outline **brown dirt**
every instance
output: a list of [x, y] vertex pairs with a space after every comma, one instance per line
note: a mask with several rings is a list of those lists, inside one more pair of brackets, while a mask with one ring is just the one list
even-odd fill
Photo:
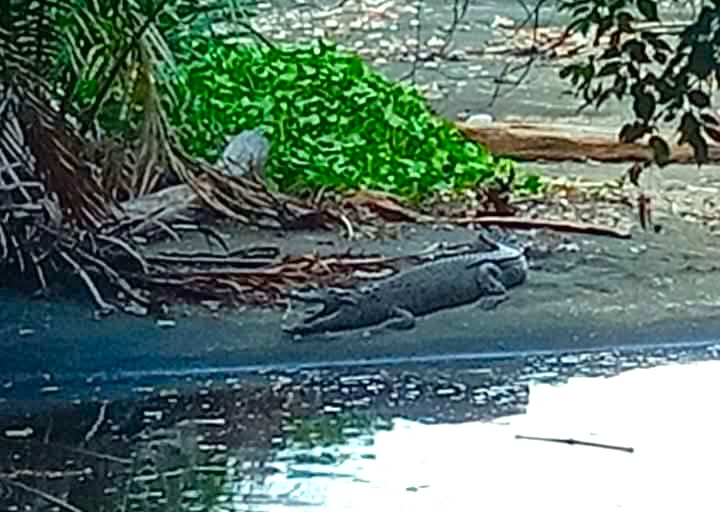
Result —
[[[473, 305], [421, 318], [414, 330], [308, 337], [296, 343], [281, 332], [280, 325], [299, 316], [298, 304], [289, 310], [244, 308], [227, 308], [216, 311], [208, 306], [178, 306], [175, 311], [176, 326], [162, 329], [152, 320], [116, 315], [92, 322], [88, 304], [30, 303], [17, 305], [17, 296], [8, 304], [2, 296], [4, 357], [0, 364], [0, 374], [13, 375], [50, 368], [71, 373], [112, 369], [144, 372], [164, 370], [180, 371], [189, 367], [266, 365], [271, 364], [320, 364], [383, 358], [400, 359], [415, 356], [587, 348], [623, 344], [692, 341], [714, 338], [720, 330], [718, 290], [720, 286], [720, 241], [715, 235], [714, 205], [720, 185], [711, 166], [698, 171], [692, 166], [668, 166], [655, 189], [644, 182], [644, 187], [658, 197], [654, 221], [662, 227], [658, 232], [640, 230], [634, 209], [617, 198], [634, 194], [632, 187], [600, 194], [601, 186], [568, 187], [573, 199], [558, 197], [541, 205], [528, 206], [527, 214], [587, 221], [610, 220], [620, 227], [631, 226], [632, 240], [529, 232], [540, 244], [555, 247], [549, 254], [536, 250], [527, 284], [512, 290], [510, 300], [491, 313], [482, 311]], [[224, 229], [230, 247], [264, 244], [278, 245], [285, 253], [332, 252], [348, 249], [391, 255], [417, 252], [437, 241], [459, 242], [475, 236], [471, 230], [457, 227], [404, 225], [397, 239], [345, 241], [339, 234], [311, 232], [283, 233], [245, 229]], [[548, 175], [576, 175], [596, 182], [617, 177], [625, 166], [551, 164], [538, 166]], [[188, 236], [180, 245], [166, 242], [154, 245], [153, 249], [205, 249], [205, 240]], [[20, 332], [27, 327], [35, 329], [32, 333]]]
[[[713, 316], [720, 301], [715, 291], [720, 288], [720, 274], [713, 261], [720, 252], [720, 241], [713, 235], [712, 202], [720, 189], [720, 180], [714, 179], [715, 168], [705, 168], [699, 172], [686, 166], [674, 166], [663, 171], [664, 176], [674, 175], [674, 179], [659, 180], [659, 188], [644, 183], [645, 192], [655, 196], [654, 222], [659, 226], [659, 232], [641, 230], [638, 224], [637, 212], [633, 204], [636, 188], [629, 185], [619, 189], [599, 185], [605, 180], [617, 178], [627, 166], [574, 166], [576, 179], [563, 178], [559, 183], [567, 183], [566, 191], [541, 204], [527, 204], [525, 215], [601, 223], [631, 230], [634, 238], [630, 241], [542, 232], [526, 232], [542, 246], [553, 247], [552, 251], [532, 261], [530, 279], [527, 285], [513, 291], [511, 300], [494, 312], [486, 314], [470, 307], [442, 313], [420, 320], [417, 330], [407, 333], [355, 334], [335, 336], [356, 343], [358, 334], [366, 345], [386, 346], [390, 338], [412, 344], [420, 338], [441, 347], [442, 341], [457, 337], [470, 338], [487, 329], [488, 321], [499, 334], [514, 329], [531, 337], [535, 326], [546, 328], [550, 325], [569, 339], [577, 341], [580, 335], [593, 338], [609, 328], [625, 329], [629, 337], [634, 330], [664, 322], [698, 321]], [[237, 230], [228, 235], [230, 244], [275, 243], [285, 252], [333, 252], [350, 248], [387, 255], [410, 254], [439, 241], [460, 242], [474, 236], [472, 230], [457, 227], [405, 225], [398, 240], [347, 241], [332, 233], [303, 233], [283, 234]], [[262, 328], [265, 339], [279, 339], [279, 324], [286, 319], [296, 318], [298, 311], [265, 313], [272, 318]], [[213, 316], [242, 322], [257, 313], [224, 311]], [[544, 174], [566, 175], [568, 166], [540, 165]], [[203, 315], [202, 309], [191, 308], [193, 314]], [[587, 327], [576, 333], [573, 326]]]

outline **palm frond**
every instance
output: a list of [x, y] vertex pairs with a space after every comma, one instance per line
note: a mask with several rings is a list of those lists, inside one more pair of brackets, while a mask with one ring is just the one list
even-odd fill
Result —
[[[179, 240], [179, 231], [194, 230], [223, 243], [218, 235], [185, 213], [199, 207], [242, 223], [273, 228], [290, 228], [318, 215], [316, 209], [284, 195], [271, 193], [259, 180], [226, 177], [209, 165], [191, 158], [177, 142], [168, 118], [168, 109], [181, 107], [170, 93], [182, 59], [194, 57], [196, 40], [211, 37], [221, 24], [226, 37], [250, 34], [247, 7], [238, 0], [211, 0], [201, 5], [193, 0], [43, 0], [14, 0], [0, 22], [0, 265], [34, 277], [42, 289], [48, 286], [49, 276], [59, 271], [73, 274], [82, 282], [99, 308], [106, 311], [121, 301], [147, 309], [150, 301], [146, 290], [154, 286], [207, 293], [229, 291], [237, 295], [262, 288], [263, 272], [246, 282], [204, 270], [181, 273], [162, 264], [148, 262], [133, 241], [133, 235], [145, 234], [148, 228]], [[140, 201], [175, 187], [182, 189], [180, 200], [137, 213], [127, 206], [129, 199]]]

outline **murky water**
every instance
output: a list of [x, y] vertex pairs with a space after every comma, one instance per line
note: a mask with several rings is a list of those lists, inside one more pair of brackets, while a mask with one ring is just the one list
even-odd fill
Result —
[[[702, 346], [533, 355], [492, 362], [480, 361], [255, 372], [250, 379], [229, 374], [208, 379], [180, 379], [152, 385], [139, 379], [131, 395], [113, 401], [103, 397], [45, 409], [44, 413], [2, 418], [0, 429], [0, 510], [146, 511], [207, 510], [439, 510], [599, 510], [710, 510], [714, 505], [713, 474], [703, 468], [720, 454], [720, 444], [715, 434], [720, 426], [712, 394], [720, 379], [720, 344]], [[620, 449], [521, 439], [518, 435], [599, 443]]]
[[[266, 479], [267, 488], [291, 494], [324, 510], [359, 510], [472, 511], [480, 509], [498, 511], [539, 510], [565, 511], [652, 510], [712, 510], [715, 506], [715, 477], [701, 462], [715, 460], [720, 453], [720, 445], [715, 434], [720, 424], [711, 389], [718, 383], [718, 362], [701, 365], [638, 371], [608, 380], [577, 379], [559, 387], [543, 384], [530, 386], [531, 401], [526, 413], [490, 422], [431, 425], [399, 419], [393, 421], [391, 429], [366, 437], [365, 442], [348, 443], [325, 455], [324, 460], [296, 461], [302, 452], [293, 449], [279, 453], [278, 473]], [[515, 435], [529, 435], [582, 440], [633, 448], [633, 452], [516, 439]], [[286, 505], [275, 505], [264, 510], [288, 510]]]

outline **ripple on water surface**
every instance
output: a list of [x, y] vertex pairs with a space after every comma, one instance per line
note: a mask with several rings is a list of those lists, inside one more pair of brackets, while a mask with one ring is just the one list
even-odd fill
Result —
[[[714, 474], [704, 468], [720, 456], [719, 420], [711, 393], [720, 385], [720, 364], [715, 346], [697, 351], [602, 352], [531, 356], [520, 361], [447, 367], [334, 369], [268, 373], [264, 382], [232, 378], [199, 383], [193, 388], [142, 389], [143, 398], [78, 404], [42, 415], [5, 420], [0, 432], [0, 510], [264, 510], [409, 510], [578, 511], [715, 510]], [[517, 435], [591, 442], [604, 447], [521, 439]]]

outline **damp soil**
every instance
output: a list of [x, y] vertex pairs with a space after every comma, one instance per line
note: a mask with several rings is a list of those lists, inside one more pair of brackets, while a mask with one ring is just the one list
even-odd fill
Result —
[[[0, 294], [1, 349], [0, 374], [15, 379], [46, 374], [49, 381], [62, 376], [180, 372], [225, 367], [320, 365], [385, 358], [442, 357], [461, 354], [501, 354], [521, 351], [583, 349], [619, 345], [647, 344], [714, 339], [720, 330], [718, 290], [720, 286], [720, 243], [707, 226], [685, 220], [669, 212], [656, 218], [660, 232], [642, 230], [636, 223], [630, 240], [580, 235], [551, 235], [545, 232], [532, 233], [537, 244], [553, 237], [554, 249], [548, 252], [538, 251], [531, 260], [528, 282], [510, 291], [510, 299], [489, 313], [472, 304], [423, 317], [411, 331], [354, 331], [332, 335], [318, 335], [295, 339], [282, 332], [281, 325], [301, 318], [302, 305], [296, 304], [290, 309], [266, 308], [224, 308], [214, 311], [202, 306], [177, 306], [174, 311], [174, 327], [160, 327], [154, 319], [117, 314], [101, 319], [94, 318], [92, 304], [82, 296], [72, 300], [30, 300], [26, 295], [5, 291]], [[282, 233], [237, 228], [226, 231], [230, 247], [273, 244], [286, 253], [356, 251], [388, 255], [414, 253], [436, 242], [462, 242], [477, 235], [469, 229], [406, 225], [394, 239], [348, 241], [333, 232], [304, 232]], [[202, 239], [184, 238], [183, 250], [201, 249]], [[158, 250], [171, 248], [170, 242], [154, 246]]]

